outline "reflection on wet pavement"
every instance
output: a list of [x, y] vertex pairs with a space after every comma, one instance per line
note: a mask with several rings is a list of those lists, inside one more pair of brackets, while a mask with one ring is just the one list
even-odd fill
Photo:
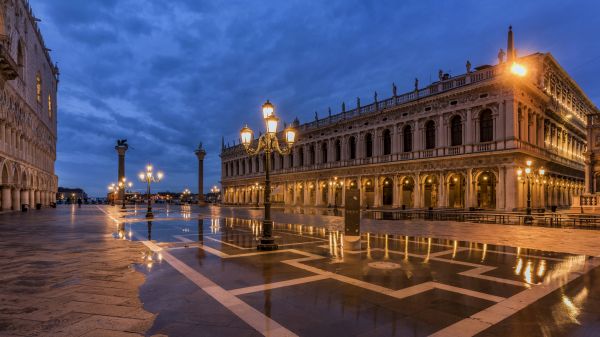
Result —
[[[281, 250], [274, 252], [257, 252], [255, 248], [261, 232], [260, 220], [227, 217], [220, 213], [210, 216], [186, 212], [166, 215], [149, 221], [127, 216], [117, 224], [114, 238], [143, 241], [149, 249], [144, 256], [144, 269], [149, 275], [148, 288], [162, 284], [174, 296], [184, 298], [188, 295], [176, 289], [176, 285], [163, 283], [165, 270], [180, 273], [210, 296], [212, 302], [225, 306], [240, 319], [248, 332], [276, 335], [282, 332], [308, 336], [328, 336], [346, 330], [348, 335], [425, 336], [433, 334], [438, 336], [516, 334], [520, 331], [512, 325], [498, 323], [513, 320], [518, 313], [525, 324], [538, 326], [526, 330], [528, 335], [552, 335], [561, 322], [584, 325], [591, 320], [584, 315], [587, 303], [598, 303], [589, 300], [593, 290], [599, 291], [596, 284], [580, 285], [599, 272], [591, 269], [600, 264], [597, 259], [585, 256], [473, 242], [382, 233], [362, 233], [360, 250], [346, 250], [341, 227], [276, 223], [273, 231]], [[186, 329], [170, 327], [160, 314], [152, 331], [174, 335]], [[536, 314], [522, 315], [536, 307], [540, 310], [553, 310], [549, 317], [540, 317]], [[142, 299], [150, 307], [158, 305], [149, 293]], [[236, 306], [246, 308], [237, 312], [231, 305], [232, 301], [238, 301]], [[541, 307], [539, 303], [548, 302], [550, 297], [552, 302]], [[554, 319], [552, 324], [545, 322]]]

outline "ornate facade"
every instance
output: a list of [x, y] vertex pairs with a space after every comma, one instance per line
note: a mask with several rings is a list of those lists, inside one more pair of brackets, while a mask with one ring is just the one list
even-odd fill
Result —
[[[598, 111], [585, 94], [549, 53], [538, 53], [516, 58], [510, 30], [507, 54], [500, 50], [498, 64], [472, 68], [468, 61], [465, 74], [452, 77], [440, 71], [439, 80], [419, 89], [417, 80], [413, 91], [398, 96], [394, 85], [390, 99], [378, 100], [375, 93], [373, 103], [362, 106], [357, 98], [356, 108], [346, 111], [344, 104], [340, 113], [297, 126], [299, 140], [290, 156], [272, 155], [272, 200], [286, 205], [343, 206], [345, 189], [360, 189], [362, 207], [419, 208], [476, 208], [509, 211], [526, 207], [527, 183], [531, 184], [532, 207], [567, 206], [584, 190], [584, 154], [586, 150], [586, 116]], [[234, 204], [256, 204], [261, 202], [264, 177], [264, 156], [248, 156], [241, 145], [223, 146], [221, 155], [222, 167], [223, 202]], [[530, 159], [535, 167], [545, 168], [545, 175], [518, 176], [518, 172]], [[514, 64], [524, 67], [526, 73], [515, 71]]]
[[57, 126], [57, 110], [56, 97], [58, 82], [58, 68], [53, 64], [32, 11], [26, 0], [5, 0], [0, 3], [0, 187], [0, 202], [2, 210], [17, 210], [24, 204], [34, 205], [38, 204], [47, 205], [55, 201], [57, 189], [57, 177], [54, 171], [56, 156]]

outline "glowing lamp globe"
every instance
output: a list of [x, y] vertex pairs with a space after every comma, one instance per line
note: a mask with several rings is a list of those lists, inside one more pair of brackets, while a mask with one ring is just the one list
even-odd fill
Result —
[[271, 134], [275, 134], [277, 131], [278, 121], [279, 119], [273, 115], [272, 115], [266, 119], [266, 121], [267, 133]]
[[247, 127], [247, 125], [241, 129], [240, 133], [241, 141], [244, 146], [249, 146], [252, 141], [253, 137], [253, 133], [251, 129]]
[[272, 103], [268, 100], [262, 105], [263, 118], [265, 119], [265, 120], [270, 117], [274, 114], [274, 107]]
[[287, 128], [285, 132], [285, 138], [287, 143], [291, 145], [295, 143], [296, 139], [296, 134], [295, 130], [291, 128]]

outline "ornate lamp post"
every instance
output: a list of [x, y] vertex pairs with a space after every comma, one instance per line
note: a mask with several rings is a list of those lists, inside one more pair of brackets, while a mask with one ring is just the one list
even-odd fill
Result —
[[210, 189], [211, 193], [213, 196], [213, 202], [216, 203], [218, 202], [218, 196], [220, 192], [220, 189], [215, 185]]
[[128, 180], [124, 176], [118, 184], [118, 188], [123, 191], [122, 196], [122, 205], [121, 209], [126, 209], [126, 185], [127, 187], [126, 180]]
[[284, 132], [285, 140], [287, 147], [281, 149], [277, 135], [278, 119], [275, 115], [274, 110], [274, 106], [267, 100], [262, 107], [263, 116], [266, 126], [266, 133], [259, 137], [257, 143], [256, 148], [252, 148], [253, 138], [253, 131], [247, 126], [243, 127], [240, 132], [242, 144], [249, 155], [254, 155], [258, 154], [263, 150], [265, 154], [265, 172], [264, 207], [263, 234], [257, 247], [258, 250], [276, 250], [278, 247], [272, 235], [273, 223], [271, 219], [270, 208], [271, 204], [270, 199], [270, 177], [269, 173], [270, 167], [270, 155], [273, 151], [283, 155], [289, 154], [296, 137], [296, 131], [291, 128], [287, 128]]
[[[532, 169], [532, 161], [527, 159], [526, 163], [526, 167], [524, 170], [520, 168], [517, 170], [517, 174], [520, 180], [522, 177], [524, 172], [525, 174], [524, 181], [527, 185], [527, 199], [526, 216], [524, 219], [524, 223], [530, 224], [533, 222], [533, 218], [531, 215], [531, 180], [537, 175], [534, 173], [534, 169]], [[543, 177], [545, 173], [545, 168], [541, 167], [537, 169], [539, 177]]]
[[147, 209], [146, 218], [153, 218], [152, 208], [151, 203], [151, 183], [158, 183], [163, 177], [163, 173], [159, 171], [155, 175], [153, 172], [153, 167], [149, 164], [146, 168], [146, 172], [140, 172], [139, 177], [140, 181], [147, 183]]

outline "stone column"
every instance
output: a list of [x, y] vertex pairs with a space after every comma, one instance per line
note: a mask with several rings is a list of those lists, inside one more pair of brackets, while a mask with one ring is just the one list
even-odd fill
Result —
[[21, 192], [19, 188], [15, 188], [11, 191], [12, 193], [12, 209], [15, 210], [19, 210], [21, 206], [20, 197], [20, 192]]
[[205, 157], [206, 153], [206, 152], [203, 148], [202, 143], [200, 143], [198, 147], [195, 151], [194, 153], [196, 154], [198, 161], [198, 203], [200, 204], [204, 204], [203, 183], [203, 161]]
[[41, 203], [40, 198], [40, 192], [41, 191], [37, 190], [35, 192], [35, 198], [34, 196], [35, 204]]
[[[118, 154], [118, 178], [117, 183], [122, 182], [125, 177], [125, 154], [128, 149], [127, 139], [117, 140], [117, 145], [114, 147]], [[121, 188], [121, 195], [120, 197], [122, 201], [125, 197], [125, 188]]]
[[380, 187], [379, 176], [375, 176], [373, 180], [374, 184], [374, 196], [373, 207], [380, 207], [381, 205], [381, 194], [380, 196], [381, 191]]
[[31, 208], [31, 205], [29, 201], [29, 191], [24, 189], [20, 191], [21, 195], [20, 197], [21, 201], [21, 204], [28, 204]]
[[11, 190], [10, 186], [2, 186], [2, 210], [5, 211], [10, 210], [12, 206], [12, 201]]
[[394, 176], [393, 179], [393, 202], [392, 206], [395, 208], [398, 208], [400, 204], [399, 191], [399, 183], [398, 176]]

